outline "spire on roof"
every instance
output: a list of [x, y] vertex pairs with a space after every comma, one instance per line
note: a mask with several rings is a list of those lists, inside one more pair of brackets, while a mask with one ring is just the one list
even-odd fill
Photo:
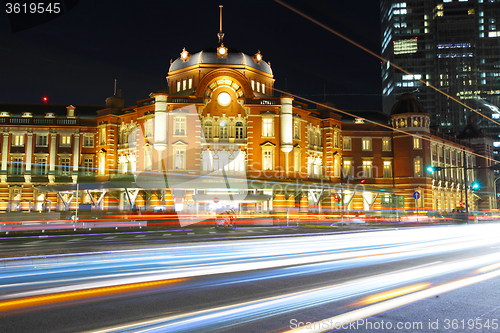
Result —
[[218, 35], [217, 33], [218, 39], [218, 43], [220, 46], [223, 42], [224, 33], [222, 31], [222, 11], [223, 5], [219, 5], [220, 11], [220, 29]]

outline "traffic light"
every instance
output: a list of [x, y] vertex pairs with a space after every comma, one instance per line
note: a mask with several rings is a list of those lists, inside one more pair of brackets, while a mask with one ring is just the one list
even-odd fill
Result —
[[430, 166], [429, 166], [426, 168], [427, 172], [431, 173], [435, 172], [442, 171], [442, 167]]
[[366, 181], [366, 179], [357, 179], [356, 181], [359, 183], [364, 184]]
[[481, 187], [479, 183], [478, 182], [474, 182], [473, 184], [472, 182], [472, 190], [476, 191], [480, 191], [480, 187]]

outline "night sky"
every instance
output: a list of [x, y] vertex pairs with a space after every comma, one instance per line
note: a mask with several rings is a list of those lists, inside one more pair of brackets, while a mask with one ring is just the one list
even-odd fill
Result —
[[[164, 86], [171, 59], [175, 60], [184, 47], [192, 53], [216, 45], [219, 26], [219, 4], [224, 4], [223, 17], [224, 45], [252, 55], [260, 50], [265, 61], [269, 61], [274, 72], [276, 89], [285, 89], [285, 83], [291, 93], [317, 101], [324, 101], [324, 88], [328, 99], [341, 109], [381, 109], [380, 60], [271, 0], [237, 1], [161, 1], [157, 0], [125, 1], [121, 0], [85, 1], [80, 0], [74, 8], [56, 19], [30, 29], [13, 33], [4, 9], [0, 14], [0, 57], [2, 64], [0, 71], [0, 102], [39, 103], [45, 94], [52, 104], [104, 104], [105, 99], [113, 94], [115, 77], [127, 105], [133, 105], [137, 100], [148, 98], [149, 93], [157, 89], [162, 78]], [[334, 0], [288, 0], [287, 3], [376, 53], [380, 54], [379, 0], [346, 1]]]

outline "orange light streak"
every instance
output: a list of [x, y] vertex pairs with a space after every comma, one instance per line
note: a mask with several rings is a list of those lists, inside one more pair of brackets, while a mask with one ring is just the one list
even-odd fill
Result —
[[187, 280], [185, 277], [180, 279], [173, 279], [139, 283], [128, 284], [116, 286], [96, 288], [67, 292], [58, 293], [40, 296], [33, 296], [10, 300], [0, 301], [0, 313], [19, 309], [39, 306], [83, 299], [94, 297], [100, 297], [120, 293], [136, 291], [149, 289]]

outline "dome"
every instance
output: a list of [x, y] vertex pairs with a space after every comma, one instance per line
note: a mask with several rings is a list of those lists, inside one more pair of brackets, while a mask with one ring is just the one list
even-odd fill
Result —
[[405, 93], [400, 96], [400, 99], [396, 102], [391, 111], [391, 115], [394, 115], [408, 113], [426, 113], [422, 105], [418, 101], [416, 97], [413, 93]]
[[227, 54], [227, 58], [217, 58], [217, 48], [209, 48], [192, 54], [188, 60], [184, 61], [179, 57], [170, 66], [169, 72], [180, 70], [198, 64], [223, 65], [234, 65], [247, 66], [266, 73], [272, 75], [272, 71], [268, 63], [264, 61], [256, 62], [251, 56], [234, 49], [228, 49]]

